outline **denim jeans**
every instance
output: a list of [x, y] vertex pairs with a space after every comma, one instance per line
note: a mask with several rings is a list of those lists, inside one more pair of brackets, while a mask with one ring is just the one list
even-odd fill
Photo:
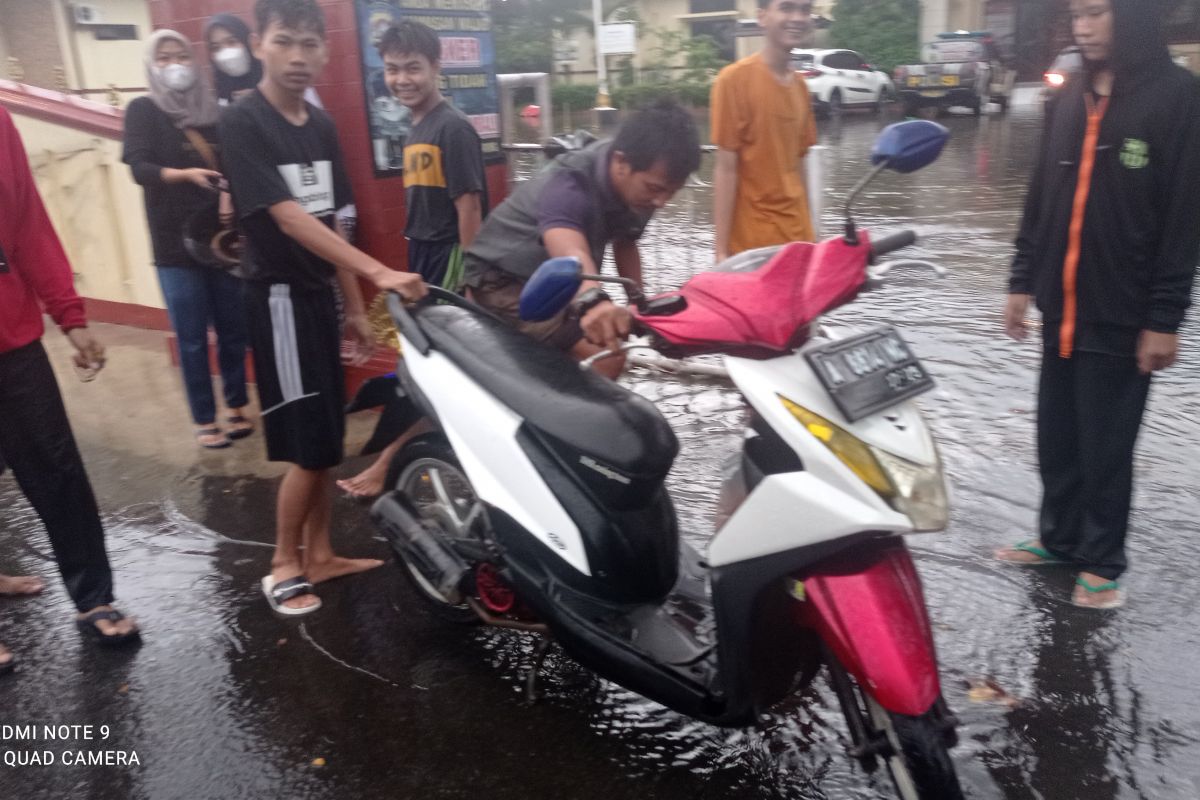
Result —
[[239, 408], [247, 404], [245, 361], [247, 338], [244, 316], [241, 280], [225, 271], [206, 267], [158, 266], [157, 271], [173, 329], [177, 336], [183, 379], [193, 421], [199, 425], [215, 422], [216, 414], [208, 356], [208, 328], [211, 324], [217, 335], [218, 360], [226, 405], [230, 408]]

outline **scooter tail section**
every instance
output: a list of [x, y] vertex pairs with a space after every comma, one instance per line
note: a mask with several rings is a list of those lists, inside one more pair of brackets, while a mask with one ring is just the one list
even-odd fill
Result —
[[926, 610], [920, 580], [906, 546], [900, 538], [872, 539], [817, 565], [803, 575], [804, 598], [797, 606], [803, 624], [816, 630], [848, 672], [885, 710], [916, 717], [928, 711], [941, 694], [934, 643]]

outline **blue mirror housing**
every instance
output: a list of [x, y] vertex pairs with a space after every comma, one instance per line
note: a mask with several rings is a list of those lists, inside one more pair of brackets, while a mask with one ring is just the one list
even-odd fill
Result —
[[948, 128], [929, 120], [911, 120], [890, 125], [882, 131], [876, 140], [871, 156], [872, 165], [886, 164], [887, 169], [901, 173], [910, 173], [929, 165], [938, 158], [950, 135]]
[[572, 257], [560, 257], [550, 259], [542, 263], [522, 289], [519, 304], [519, 312], [521, 319], [529, 321], [543, 321], [551, 319], [571, 302], [581, 285], [582, 265], [579, 259]]

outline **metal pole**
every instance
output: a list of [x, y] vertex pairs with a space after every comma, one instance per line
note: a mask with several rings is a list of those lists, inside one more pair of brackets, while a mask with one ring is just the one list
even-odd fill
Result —
[[817, 241], [822, 239], [822, 220], [825, 203], [826, 180], [825, 176], [826, 170], [825, 156], [828, 148], [824, 146], [812, 146], [804, 158], [807, 187], [807, 196], [814, 234]]
[[601, 28], [603, 20], [602, 0], [592, 0], [592, 8], [594, 27], [595, 58], [596, 62], [598, 86], [597, 107], [606, 107], [610, 105], [608, 82], [605, 56], [601, 52]]

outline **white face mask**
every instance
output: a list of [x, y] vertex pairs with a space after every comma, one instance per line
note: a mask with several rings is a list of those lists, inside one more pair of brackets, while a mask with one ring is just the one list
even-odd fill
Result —
[[168, 88], [175, 91], [186, 91], [194, 85], [196, 76], [192, 67], [180, 64], [170, 64], [159, 70], [160, 77]]
[[229, 77], [240, 77], [245, 75], [249, 72], [251, 64], [248, 51], [242, 47], [227, 47], [219, 50], [213, 56], [214, 65]]

